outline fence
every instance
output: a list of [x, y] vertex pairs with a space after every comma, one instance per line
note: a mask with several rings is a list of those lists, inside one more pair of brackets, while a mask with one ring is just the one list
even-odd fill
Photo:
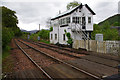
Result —
[[73, 48], [77, 49], [82, 48], [87, 49], [89, 51], [93, 51], [101, 53], [111, 53], [117, 55], [118, 55], [119, 52], [120, 54], [120, 41], [100, 41], [102, 42], [94, 40], [88, 40], [90, 41], [86, 40], [74, 40], [73, 43]]

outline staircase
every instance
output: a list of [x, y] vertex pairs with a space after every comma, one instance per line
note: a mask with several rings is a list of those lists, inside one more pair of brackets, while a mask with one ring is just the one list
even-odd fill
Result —
[[84, 29], [82, 29], [82, 24], [77, 24], [73, 23], [69, 26], [71, 26], [71, 31], [76, 33], [80, 35], [81, 37], [82, 35], [82, 39], [85, 40], [90, 40], [90, 38], [87, 33], [86, 33]]

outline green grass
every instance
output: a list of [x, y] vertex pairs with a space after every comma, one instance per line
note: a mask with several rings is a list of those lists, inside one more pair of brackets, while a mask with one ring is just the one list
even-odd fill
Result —
[[39, 41], [45, 43], [47, 44], [50, 44], [50, 41], [42, 40]]
[[4, 59], [10, 55], [10, 51], [11, 47], [10, 46], [6, 46], [5, 50], [4, 48], [2, 54], [2, 59]]
[[10, 51], [11, 47], [9, 46], [5, 46], [7, 47], [3, 50], [2, 55], [2, 73], [3, 73], [2, 77], [5, 76], [6, 72], [7, 73], [13, 72], [14, 64], [14, 59], [11, 55], [11, 52]]

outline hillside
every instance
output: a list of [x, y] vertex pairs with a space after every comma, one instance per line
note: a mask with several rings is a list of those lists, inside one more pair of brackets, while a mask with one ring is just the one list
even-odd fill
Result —
[[106, 22], [110, 22], [108, 23], [112, 26], [114, 26], [116, 22], [119, 26], [120, 24], [120, 14], [116, 14], [116, 15], [110, 17], [103, 21], [98, 24], [100, 26], [104, 25]]
[[91, 37], [94, 41], [95, 39], [95, 35], [101, 33], [99, 34], [103, 34], [104, 38], [102, 39], [107, 40], [120, 40], [119, 31], [116, 29], [111, 27], [113, 26], [117, 26], [115, 27], [120, 26], [120, 14], [116, 14], [116, 15], [110, 17], [103, 21], [98, 24], [94, 24], [94, 30], [91, 35]]
[[25, 30], [20, 30], [23, 32], [34, 33], [35, 33], [39, 30], [33, 30], [29, 31]]

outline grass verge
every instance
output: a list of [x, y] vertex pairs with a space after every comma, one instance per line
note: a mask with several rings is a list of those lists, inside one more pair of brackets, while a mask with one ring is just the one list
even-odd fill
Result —
[[10, 51], [11, 47], [10, 46], [6, 46], [5, 50], [4, 48], [2, 54], [2, 59], [4, 59], [10, 55]]
[[13, 73], [14, 61], [14, 60], [11, 53], [11, 47], [9, 46], [5, 46], [7, 47], [3, 50], [2, 55], [2, 74], [3, 72], [2, 78], [5, 78], [5, 75], [10, 74], [12, 71]]
[[50, 44], [50, 41], [42, 40], [39, 41], [45, 43], [47, 44]]

